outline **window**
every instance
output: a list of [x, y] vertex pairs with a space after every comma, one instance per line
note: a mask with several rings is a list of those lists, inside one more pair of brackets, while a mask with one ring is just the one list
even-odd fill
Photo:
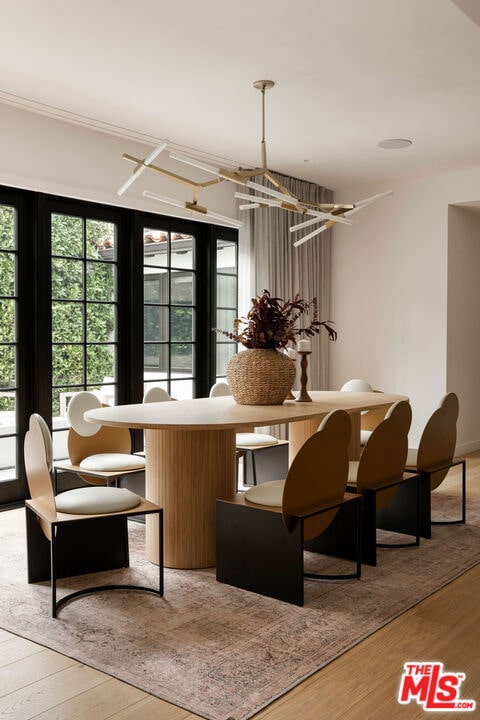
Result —
[[54, 433], [54, 458], [64, 457], [68, 455], [65, 445], [66, 433], [55, 432], [68, 427], [66, 412], [69, 400], [73, 393], [83, 389], [95, 392], [104, 404], [114, 404], [116, 399], [116, 367], [117, 339], [116, 326], [117, 308], [116, 227], [113, 223], [72, 215], [51, 213], [51, 277], [52, 299], [51, 309], [52, 325], [51, 343], [52, 355], [52, 421]]
[[18, 435], [16, 417], [16, 406], [18, 387], [17, 364], [17, 349], [18, 345], [17, 330], [17, 214], [15, 207], [0, 204], [0, 372], [0, 482], [17, 478], [16, 447]]
[[[0, 186], [0, 504], [19, 502], [27, 493], [23, 463], [23, 439], [32, 412], [39, 412], [53, 429], [55, 459], [67, 457], [68, 403], [72, 394], [83, 388], [97, 393], [103, 403], [140, 403], [147, 385], [160, 383], [176, 399], [207, 396], [217, 374], [224, 375], [227, 358], [237, 349], [235, 344], [211, 332], [215, 326], [230, 328], [236, 313], [237, 264], [236, 231], [215, 226]], [[132, 434], [134, 447], [144, 442], [135, 430]]]
[[[234, 321], [238, 316], [237, 298], [238, 294], [237, 243], [233, 241], [227, 241], [217, 238], [216, 245], [216, 327], [223, 330], [233, 331]], [[231, 356], [237, 352], [237, 343], [229, 340], [225, 335], [216, 334], [216, 376], [217, 380], [225, 377], [226, 366]]]
[[196, 376], [195, 361], [196, 339], [195, 333], [196, 319], [196, 238], [191, 234], [176, 231], [160, 230], [145, 227], [143, 231], [144, 315], [144, 389], [153, 384], [161, 385], [169, 394], [178, 399], [193, 398]]

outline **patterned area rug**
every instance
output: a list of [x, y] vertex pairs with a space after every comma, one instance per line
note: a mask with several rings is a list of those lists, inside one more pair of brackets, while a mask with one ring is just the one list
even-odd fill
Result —
[[[306, 581], [306, 606], [300, 608], [217, 583], [213, 569], [197, 571], [166, 570], [164, 599], [145, 593], [118, 591], [88, 595], [63, 606], [56, 621], [50, 618], [50, 589], [47, 583], [27, 585], [24, 510], [16, 510], [0, 513], [0, 537], [2, 548], [0, 563], [0, 627], [62, 653], [210, 720], [245, 720], [342, 653], [480, 561], [480, 506], [472, 500], [468, 504], [467, 526], [436, 526], [431, 541], [422, 540], [420, 548], [380, 549], [377, 568], [364, 567], [361, 580], [329, 582]], [[126, 572], [138, 583], [148, 577], [153, 585], [156, 580], [156, 568], [144, 560], [144, 527], [134, 522], [130, 530], [132, 567], [121, 573], [102, 573], [102, 581], [125, 581]], [[75, 589], [92, 581], [90, 577], [59, 581], [59, 597], [64, 589]], [[458, 500], [438, 491], [436, 501], [442, 511], [449, 511]], [[314, 558], [326, 570], [326, 558]]]

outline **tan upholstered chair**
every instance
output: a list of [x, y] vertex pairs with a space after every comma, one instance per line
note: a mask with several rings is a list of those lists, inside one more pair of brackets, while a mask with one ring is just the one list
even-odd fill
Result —
[[[244, 470], [243, 485], [255, 485], [263, 478], [274, 479], [269, 476], [280, 477], [285, 474], [288, 467], [288, 441], [278, 439], [274, 436], [269, 434], [253, 432], [236, 433], [237, 477], [238, 475], [238, 459], [244, 457]], [[213, 385], [210, 391], [209, 397], [230, 396], [231, 392], [227, 383], [220, 381]], [[257, 459], [260, 464], [260, 471], [257, 473]]]
[[[421, 533], [424, 537], [431, 537], [431, 524], [464, 524], [466, 520], [466, 459], [454, 459], [457, 434], [457, 423], [459, 412], [459, 401], [456, 393], [450, 392], [443, 396], [438, 407], [426, 423], [417, 449], [409, 448], [406, 465], [408, 471], [420, 473], [420, 503], [421, 513], [420, 517]], [[431, 521], [431, 492], [437, 488], [444, 481], [451, 467], [462, 466], [461, 513], [458, 519], [442, 521]]]
[[[50, 580], [52, 597], [52, 617], [56, 617], [59, 608], [69, 600], [91, 592], [117, 588], [141, 590], [163, 595], [163, 513], [160, 507], [138, 496], [126, 489], [101, 486], [79, 488], [54, 495], [50, 471], [52, 447], [50, 431], [40, 415], [32, 414], [24, 443], [24, 458], [30, 497], [25, 503], [26, 508], [28, 583]], [[127, 516], [158, 514], [160, 522], [159, 547], [159, 588], [128, 584], [101, 585], [87, 588], [67, 594], [57, 601], [57, 582], [58, 578], [129, 566]]]
[[[360, 505], [361, 496], [345, 492], [348, 473], [348, 447], [351, 430], [348, 414], [340, 410], [331, 413], [324, 419], [318, 432], [308, 439], [294, 458], [285, 480], [272, 481], [256, 486], [227, 500], [217, 500], [217, 579], [222, 582], [299, 605], [304, 603], [304, 577], [327, 578], [358, 578], [361, 573], [359, 535]], [[355, 572], [336, 576], [304, 572], [304, 543], [323, 533], [334, 519], [339, 508], [349, 506], [351, 523], [345, 530], [345, 541], [351, 545], [356, 555]]]
[[[466, 511], [466, 461], [462, 459], [454, 459], [456, 440], [456, 426], [459, 409], [459, 402], [455, 393], [448, 393], [442, 399], [439, 406], [428, 420], [422, 433], [418, 449], [409, 449], [406, 464], [406, 471], [420, 475], [419, 494], [419, 516], [420, 536], [429, 539], [431, 535], [432, 520], [431, 515], [431, 492], [439, 486], [446, 476], [450, 468], [462, 465], [462, 485], [461, 514], [458, 519], [441, 522], [455, 523], [465, 523]], [[412, 487], [402, 486], [391, 503], [391, 513], [388, 521], [390, 528], [399, 532], [412, 533], [414, 529], [405, 512], [415, 501], [414, 491]]]
[[[362, 495], [362, 562], [371, 565], [377, 565], [377, 546], [376, 534], [377, 527], [391, 530], [386, 520], [382, 523], [379, 519], [383, 512], [388, 517], [390, 503], [403, 485], [407, 485], [413, 488], [413, 501], [409, 507], [402, 510], [412, 520], [414, 540], [406, 542], [398, 541], [395, 545], [379, 544], [384, 547], [409, 547], [419, 545], [418, 506], [418, 475], [406, 474], [405, 467], [408, 445], [408, 433], [412, 417], [410, 405], [407, 401], [399, 401], [389, 408], [384, 419], [372, 432], [358, 461], [349, 461], [348, 490]], [[316, 540], [310, 549], [320, 552], [325, 552], [351, 559], [351, 549], [345, 546], [342, 539], [345, 527], [351, 522], [341, 507], [336, 518], [326, 533]]]
[[145, 467], [145, 459], [139, 455], [131, 453], [131, 438], [129, 429], [125, 427], [108, 427], [95, 423], [87, 422], [84, 418], [84, 413], [89, 410], [101, 407], [101, 401], [93, 392], [81, 391], [72, 397], [68, 406], [68, 415], [71, 426], [68, 433], [67, 444], [70, 462], [54, 462], [54, 486], [56, 492], [58, 471], [75, 473], [88, 483], [96, 485], [117, 484], [120, 477], [143, 471]]

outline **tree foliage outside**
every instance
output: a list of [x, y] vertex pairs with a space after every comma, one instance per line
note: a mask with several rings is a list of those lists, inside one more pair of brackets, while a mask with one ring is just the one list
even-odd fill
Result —
[[[104, 260], [99, 249], [107, 239], [113, 247], [115, 227], [110, 223], [65, 215], [52, 215], [52, 355], [53, 385], [68, 387], [82, 384], [99, 385], [106, 378], [115, 374], [114, 344], [115, 314], [115, 264]], [[0, 205], [0, 389], [7, 390], [16, 386], [15, 367], [15, 235], [15, 208]], [[1, 397], [0, 410], [14, 410], [14, 398]], [[53, 409], [54, 414], [59, 412], [58, 392], [56, 392]]]

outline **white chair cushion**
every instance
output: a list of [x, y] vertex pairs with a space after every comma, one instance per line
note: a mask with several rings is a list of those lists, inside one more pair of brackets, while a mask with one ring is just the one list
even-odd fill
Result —
[[158, 402], [162, 402], [171, 400], [171, 398], [167, 391], [163, 388], [159, 386], [150, 386], [145, 393], [143, 399], [143, 403]]
[[100, 453], [85, 457], [78, 466], [86, 470], [106, 472], [125, 471], [137, 469], [141, 469], [145, 467], [145, 461], [141, 456], [121, 453]]
[[251, 446], [266, 446], [278, 444], [278, 439], [273, 436], [265, 434], [257, 433], [236, 433], [236, 447]]
[[279, 507], [282, 507], [283, 492], [285, 484], [285, 479], [267, 482], [253, 487], [246, 491], [244, 495], [245, 499], [249, 502], [260, 505]]
[[416, 468], [417, 467], [417, 463], [418, 449], [410, 448], [408, 450], [406, 463], [406, 467], [412, 468]]
[[359, 465], [359, 461], [350, 461], [349, 464], [348, 477], [347, 482], [351, 484], [356, 484], [357, 482], [358, 469]]
[[366, 444], [370, 436], [372, 431], [370, 430], [361, 430], [360, 435], [360, 443], [362, 446]]
[[122, 511], [132, 509], [140, 504], [141, 498], [126, 488], [119, 488], [100, 486], [91, 486], [93, 487], [79, 488], [64, 492], [56, 496], [55, 501], [57, 511], [72, 514], [99, 514]]

